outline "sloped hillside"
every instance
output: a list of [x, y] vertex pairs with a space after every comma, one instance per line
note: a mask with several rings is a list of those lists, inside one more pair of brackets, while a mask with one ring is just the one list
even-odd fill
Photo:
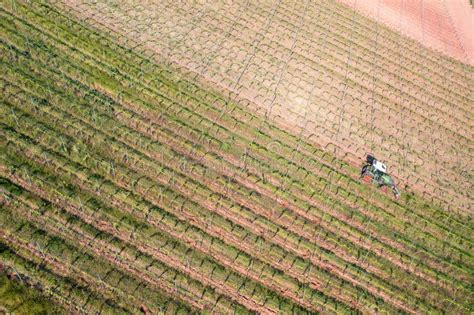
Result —
[[259, 3], [239, 1], [211, 5], [204, 2], [177, 4], [172, 1], [112, 1], [91, 4], [87, 1], [58, 1], [67, 10], [111, 35], [126, 46], [142, 52], [153, 59], [171, 63], [209, 81], [232, 99], [270, 119], [293, 129], [295, 134], [300, 134], [354, 165], [358, 165], [366, 152], [373, 152], [378, 157], [389, 162], [390, 170], [400, 181], [449, 211], [472, 215], [474, 208], [472, 200], [473, 182], [473, 124], [474, 80], [473, 67], [445, 57], [376, 23], [333, 1], [280, 1]]
[[[268, 36], [254, 35], [262, 40], [250, 47], [253, 56], [237, 81], [239, 90], [213, 68], [221, 50], [206, 53], [210, 61], [200, 77], [188, 63], [194, 59], [160, 49], [152, 50], [134, 45], [133, 27], [149, 32], [139, 24], [147, 18], [135, 14], [145, 7], [104, 4], [53, 3], [19, 1], [3, 3], [0, 9], [1, 78], [0, 89], [0, 260], [4, 266], [33, 281], [43, 294], [69, 312], [78, 313], [277, 313], [429, 313], [433, 312], [472, 313], [474, 276], [473, 239], [474, 222], [468, 218], [470, 175], [461, 183], [454, 180], [446, 187], [429, 179], [446, 171], [446, 178], [456, 178], [457, 166], [469, 162], [472, 142], [467, 90], [469, 68], [434, 54], [425, 59], [435, 69], [446, 71], [450, 75], [429, 77], [411, 72], [421, 82], [430, 82], [429, 97], [396, 105], [388, 96], [377, 92], [396, 78], [386, 75], [387, 82], [361, 74], [363, 58], [350, 57], [345, 69], [358, 59], [358, 66], [340, 77], [338, 45], [364, 51], [363, 41], [338, 42], [338, 29], [325, 29], [321, 42], [307, 38], [308, 50], [291, 52], [283, 64], [278, 52], [287, 52], [284, 41], [275, 39], [269, 58], [258, 49]], [[425, 187], [429, 198], [423, 198], [418, 186], [397, 200], [358, 180], [358, 160], [370, 139], [358, 140], [365, 131], [372, 137], [373, 151], [393, 160], [395, 171], [401, 158], [418, 157], [426, 164], [417, 165], [420, 171], [436, 165], [416, 155], [426, 149], [440, 161], [450, 153], [437, 154], [435, 148], [451, 148], [459, 158], [430, 173], [416, 172], [405, 178]], [[301, 108], [308, 117], [320, 117], [321, 123], [306, 122], [306, 128], [295, 127], [289, 105], [281, 100], [280, 87], [302, 84], [306, 75], [288, 70], [293, 57], [309, 62], [313, 53], [318, 56], [307, 69], [306, 79], [318, 70], [313, 86], [317, 101], [301, 98]], [[277, 82], [272, 103], [261, 94], [245, 99], [251, 63], [263, 68], [272, 60], [283, 69], [278, 80], [268, 73], [260, 73], [262, 81], [254, 80], [262, 88]], [[165, 5], [160, 3], [146, 3], [148, 9], [165, 18], [163, 24], [180, 31], [169, 13], [171, 9], [196, 14], [193, 7]], [[166, 35], [165, 31], [150, 32], [146, 45], [189, 36], [199, 40], [197, 23], [183, 32]], [[330, 2], [319, 3], [321, 21], [327, 12], [340, 18], [341, 29], [348, 13]], [[417, 124], [387, 128], [378, 117], [408, 117], [408, 113]], [[397, 151], [397, 146], [418, 131], [420, 147]], [[417, 54], [421, 48], [402, 38], [396, 47]], [[372, 86], [372, 103], [364, 101], [364, 80], [381, 85]], [[369, 106], [373, 124], [361, 130], [367, 111], [358, 112], [357, 106]], [[387, 34], [387, 50], [371, 51], [390, 65], [393, 58], [383, 57], [393, 43]], [[333, 102], [337, 87], [345, 81], [343, 103]], [[352, 22], [369, 30], [368, 21], [352, 13]], [[446, 100], [430, 108], [431, 119], [425, 114], [430, 98]], [[422, 141], [439, 134], [454, 143]], [[114, 23], [128, 30], [127, 35], [106, 28]], [[388, 130], [401, 133], [398, 141], [389, 142]], [[400, 87], [424, 89], [421, 85], [400, 83]], [[285, 11], [276, 7], [270, 10], [276, 18]], [[433, 127], [428, 135], [421, 130], [423, 123]], [[377, 66], [383, 78], [390, 66]], [[122, 25], [120, 17], [129, 14], [129, 25]], [[232, 12], [223, 7], [202, 12]], [[302, 24], [297, 33], [305, 34], [310, 27]], [[356, 87], [362, 96], [347, 98]], [[158, 17], [147, 20], [150, 25], [160, 25]], [[397, 89], [393, 97], [412, 95]], [[457, 102], [459, 106], [447, 111], [448, 102]], [[398, 177], [414, 166], [405, 164]], [[248, 12], [267, 12], [264, 6]], [[180, 39], [179, 50], [190, 41]], [[456, 124], [442, 124], [438, 116]], [[196, 23], [208, 15], [191, 18]], [[300, 79], [290, 83], [290, 73]], [[280, 119], [275, 115], [277, 107], [282, 111]], [[382, 27], [380, 33], [395, 35]], [[225, 28], [226, 19], [222, 16], [220, 26]], [[238, 49], [232, 59], [238, 63]], [[449, 89], [440, 80], [450, 81]], [[108, 11], [122, 14], [106, 16]], [[309, 17], [315, 12], [306, 7]], [[377, 109], [388, 111], [380, 116]]]
[[439, 0], [413, 0], [407, 1], [391, 0], [358, 1], [356, 0], [336, 0], [350, 7], [378, 22], [382, 23], [402, 34], [414, 39], [423, 45], [467, 64], [474, 65], [474, 33], [471, 31], [474, 27], [474, 7], [472, 1], [458, 0], [451, 0], [447, 1]]

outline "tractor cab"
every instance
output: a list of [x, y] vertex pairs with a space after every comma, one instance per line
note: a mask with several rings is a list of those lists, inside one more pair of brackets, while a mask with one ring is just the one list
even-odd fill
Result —
[[384, 174], [387, 172], [387, 168], [385, 164], [379, 161], [375, 160], [373, 163], [374, 168], [379, 172], [380, 172]]

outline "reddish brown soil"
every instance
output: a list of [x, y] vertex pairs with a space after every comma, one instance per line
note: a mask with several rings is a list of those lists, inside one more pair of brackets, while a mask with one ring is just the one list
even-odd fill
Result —
[[[23, 157], [39, 168], [9, 163], [0, 166], [1, 176], [35, 195], [31, 205], [42, 199], [80, 221], [76, 224], [50, 210], [40, 217], [29, 211], [28, 196], [18, 201], [26, 206], [17, 213], [55, 235], [86, 250], [121, 271], [150, 284], [151, 292], [162, 286], [165, 294], [173, 296], [176, 285], [145, 265], [150, 259], [197, 282], [176, 296], [194, 308], [220, 311], [212, 305], [219, 303], [224, 313], [237, 304], [253, 312], [276, 313], [283, 308], [245, 285], [256, 285], [310, 311], [338, 310], [338, 304], [369, 313], [399, 311], [417, 313], [448, 309], [445, 299], [462, 306], [469, 290], [472, 246], [471, 224], [449, 216], [418, 196], [404, 196], [395, 202], [359, 181], [357, 167], [368, 150], [390, 163], [390, 172], [405, 185], [443, 201], [452, 209], [467, 213], [474, 209], [469, 179], [473, 157], [472, 67], [426, 47], [400, 34], [403, 25], [416, 22], [417, 12], [427, 20], [409, 31], [432, 36], [457, 52], [466, 52], [453, 22], [438, 13], [445, 3], [422, 4], [379, 0], [376, 8], [399, 16], [399, 29], [392, 30], [333, 0], [205, 4], [156, 1], [107, 1], [92, 4], [81, 0], [59, 0], [68, 10], [110, 34], [117, 41], [164, 64], [171, 74], [132, 65], [125, 53], [101, 59], [89, 45], [90, 37], [48, 41], [52, 49], [28, 55], [35, 60], [67, 61], [83, 68], [64, 67], [66, 77], [48, 70], [47, 85], [42, 83], [41, 68], [19, 53], [15, 54], [30, 75], [14, 75], [16, 67], [6, 74], [10, 84], [3, 89], [13, 109], [2, 107], [7, 127], [0, 131], [0, 142], [11, 151], [11, 157]], [[145, 314], [155, 308], [140, 296], [127, 302]], [[40, 31], [35, 36], [60, 36], [61, 30], [38, 23]], [[48, 97], [48, 106], [29, 104], [31, 97]], [[115, 238], [98, 238], [86, 226]], [[26, 242], [11, 229], [12, 243]], [[88, 84], [105, 97], [88, 95]], [[54, 58], [50, 52], [63, 50], [64, 58]], [[87, 76], [105, 79], [85, 82]], [[76, 189], [62, 189], [63, 181]], [[318, 291], [328, 298], [313, 298]], [[446, 8], [449, 18], [457, 13]], [[155, 236], [167, 239], [164, 246]], [[24, 252], [41, 255], [26, 247]], [[228, 273], [213, 273], [220, 267]], [[197, 80], [206, 90], [192, 84]], [[173, 247], [169, 239], [180, 240]], [[84, 284], [96, 280], [83, 278]]]
[[[225, 4], [210, 6], [198, 3], [177, 6], [172, 3], [157, 2], [128, 4], [117, 1], [118, 6], [105, 5], [91, 6], [80, 1], [62, 1], [67, 8], [102, 29], [107, 29], [126, 45], [130, 45], [161, 61], [169, 62], [196, 75], [196, 79], [204, 79], [234, 100], [266, 116], [272, 121], [308, 139], [357, 167], [365, 153], [370, 152], [390, 164], [390, 171], [401, 185], [418, 192], [450, 211], [471, 214], [474, 208], [466, 175], [472, 171], [472, 127], [469, 118], [472, 113], [470, 87], [472, 75], [466, 65], [422, 46], [418, 43], [362, 17], [343, 5], [330, 2], [331, 10], [320, 9], [319, 4]], [[457, 29], [453, 20], [465, 21], [460, 10], [449, 9], [451, 19], [438, 13], [444, 7], [442, 3], [434, 2], [429, 6], [424, 6], [418, 15], [415, 5], [404, 5], [413, 16], [422, 16], [426, 21], [421, 27], [423, 36], [430, 39], [435, 32], [431, 26], [436, 26], [446, 47], [451, 47], [459, 54], [469, 51], [465, 43], [453, 42]], [[396, 17], [397, 1], [393, 1], [378, 10]], [[401, 26], [414, 19], [401, 15]], [[408, 27], [416, 32], [416, 26]]]
[[474, 12], [474, 8], [471, 7], [468, 0], [375, 0], [368, 1], [346, 0], [336, 0], [341, 3], [345, 4], [370, 17], [398, 31], [403, 34], [416, 40], [427, 47], [434, 49], [465, 63], [474, 64]]

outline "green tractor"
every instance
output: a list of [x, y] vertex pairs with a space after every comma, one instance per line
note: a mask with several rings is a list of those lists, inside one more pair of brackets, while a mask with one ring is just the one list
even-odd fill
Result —
[[387, 168], [385, 164], [379, 161], [372, 155], [368, 153], [366, 161], [361, 170], [360, 178], [367, 182], [371, 182], [381, 189], [385, 192], [390, 188], [397, 199], [400, 197], [400, 193], [398, 189], [395, 184], [395, 182], [392, 178], [387, 172]]

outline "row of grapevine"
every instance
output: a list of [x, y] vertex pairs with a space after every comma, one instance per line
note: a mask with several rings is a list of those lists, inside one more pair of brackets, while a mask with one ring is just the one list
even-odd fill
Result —
[[[167, 309], [171, 311], [209, 310], [220, 313], [253, 311], [262, 313], [318, 311], [339, 312], [343, 311], [426, 312], [448, 309], [468, 310], [472, 272], [472, 226], [415, 196], [397, 202], [358, 182], [356, 169], [307, 141], [279, 127], [237, 102], [227, 99], [205, 82], [195, 83], [187, 73], [168, 65], [157, 64], [43, 4], [34, 3], [30, 6], [19, 3], [2, 11], [1, 62], [5, 70], [1, 82], [1, 141], [3, 150], [1, 175], [7, 201], [2, 212], [3, 241], [13, 255], [8, 264], [33, 264], [42, 259], [51, 269], [40, 276], [23, 266], [25, 274], [34, 275], [45, 289], [50, 288], [48, 280], [69, 276], [72, 282], [87, 285], [86, 298], [59, 299], [59, 293], [51, 296], [66, 308], [85, 311], [97, 308], [107, 302], [108, 307], [131, 311]], [[74, 285], [63, 290], [77, 292]]]

